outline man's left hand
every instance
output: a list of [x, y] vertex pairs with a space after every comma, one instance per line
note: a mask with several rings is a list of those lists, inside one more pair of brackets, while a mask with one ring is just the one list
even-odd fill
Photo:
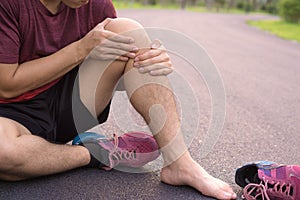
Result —
[[151, 75], [155, 76], [166, 75], [170, 74], [173, 70], [171, 61], [169, 56], [165, 48], [164, 48], [159, 40], [154, 40], [151, 45], [151, 49], [137, 56], [134, 60], [134, 67], [138, 68], [139, 72], [142, 73], [148, 73]]

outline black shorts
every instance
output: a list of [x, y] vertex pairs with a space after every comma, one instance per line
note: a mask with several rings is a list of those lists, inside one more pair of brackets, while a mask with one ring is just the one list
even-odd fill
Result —
[[100, 115], [97, 119], [94, 118], [80, 100], [79, 95], [79, 87], [77, 74], [78, 72], [78, 67], [76, 67], [62, 78], [59, 82], [46, 91], [43, 92], [30, 100], [21, 102], [5, 104], [0, 104], [0, 116], [14, 120], [25, 126], [32, 134], [42, 137], [51, 142], [60, 143], [65, 143], [71, 140], [79, 133], [87, 130], [98, 124], [104, 123], [108, 117], [110, 107], [110, 103]]

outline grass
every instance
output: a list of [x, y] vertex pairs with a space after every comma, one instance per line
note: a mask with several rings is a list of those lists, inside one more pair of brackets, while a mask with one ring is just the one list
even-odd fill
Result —
[[[300, 42], [300, 24], [293, 24], [282, 21], [274, 20], [265, 20], [263, 21], [248, 21], [247, 23], [251, 25], [274, 34], [282, 38], [290, 40], [294, 40]], [[158, 5], [144, 5], [140, 3], [134, 2], [131, 1], [133, 0], [113, 0], [113, 4], [115, 5], [116, 9], [160, 9], [179, 10], [180, 8], [178, 4]], [[186, 9], [187, 11], [198, 12], [208, 12], [217, 13], [216, 9], [215, 8], [211, 10], [207, 10], [206, 7], [196, 6], [194, 7], [187, 7]], [[220, 13], [242, 14], [246, 12], [244, 10], [234, 9], [229, 10], [225, 9], [220, 9], [219, 13]], [[263, 14], [262, 12], [258, 12], [258, 13]]]
[[142, 9], [140, 8], [147, 9], [179, 9], [179, 6], [175, 4], [165, 5], [144, 5], [140, 3], [134, 2], [130, 2], [130, 0], [125, 1], [123, 0], [113, 0], [113, 3], [116, 9]]
[[189, 6], [185, 9], [188, 11], [197, 12], [214, 13], [222, 13], [239, 14], [244, 14], [245, 12], [246, 11], [234, 8], [227, 10], [229, 9], [224, 8], [220, 8], [218, 12], [216, 8], [207, 9], [206, 7], [202, 6]]
[[284, 39], [297, 41], [300, 42], [300, 23], [292, 24], [294, 23], [289, 23], [284, 21], [278, 20], [263, 20], [261, 21], [249, 21], [247, 22], [248, 24], [259, 28], [263, 30], [267, 31], [280, 37]]
[[[180, 5], [178, 4], [169, 4], [163, 5], [159, 4], [153, 5], [144, 5], [140, 3], [136, 2], [131, 2], [131, 0], [113, 0], [113, 3], [117, 10], [124, 9], [161, 9], [174, 10], [178, 10], [180, 9]], [[232, 9], [228, 10], [223, 8], [220, 8], [219, 12], [217, 12], [216, 8], [213, 8], [210, 10], [203, 6], [187, 6], [186, 10], [188, 11], [197, 12], [202, 12], [219, 13], [229, 13], [242, 14], [246, 12], [243, 10], [233, 8], [235, 9]]]

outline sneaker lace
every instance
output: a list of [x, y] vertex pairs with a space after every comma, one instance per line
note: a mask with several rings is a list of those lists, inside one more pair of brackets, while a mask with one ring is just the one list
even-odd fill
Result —
[[118, 147], [119, 143], [119, 140], [117, 135], [115, 134], [113, 134], [113, 142], [114, 146], [112, 150], [110, 151], [108, 156], [110, 165], [109, 167], [106, 167], [106, 169], [111, 169], [119, 164], [121, 160], [133, 160], [136, 158], [136, 154], [135, 150], [126, 150], [128, 149], [123, 150]]
[[244, 189], [243, 193], [243, 198], [244, 198], [248, 200], [256, 200], [260, 197], [261, 200], [270, 200], [270, 196], [275, 196], [281, 199], [286, 200], [291, 200], [293, 199], [292, 194], [293, 196], [293, 187], [291, 184], [277, 181], [279, 182], [272, 181], [270, 182], [263, 177], [262, 179], [263, 179], [260, 184], [256, 184], [252, 183], [248, 184]]
[[246, 186], [243, 191], [243, 195], [242, 198], [249, 200], [256, 200], [260, 198], [262, 200], [270, 200], [270, 199], [267, 193], [267, 189], [263, 183], [262, 182], [259, 184], [251, 183]]

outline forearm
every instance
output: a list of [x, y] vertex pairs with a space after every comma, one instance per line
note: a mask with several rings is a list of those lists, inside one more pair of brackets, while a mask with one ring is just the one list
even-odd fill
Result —
[[[49, 56], [24, 63], [19, 64], [0, 64], [0, 98], [12, 98], [20, 95], [26, 92], [40, 87], [64, 75], [71, 70], [77, 65], [81, 63], [90, 53], [94, 48], [102, 43], [106, 42], [108, 50], [113, 48], [113, 52], [122, 50], [126, 52], [130, 52], [136, 47], [131, 44], [135, 41], [130, 37], [122, 36], [104, 29], [106, 25], [110, 23], [113, 20], [109, 18], [100, 23], [80, 40], [71, 44]], [[100, 55], [108, 53], [104, 51], [105, 52], [96, 52]]]
[[21, 64], [17, 66], [11, 75], [6, 77], [5, 83], [6, 97], [12, 98], [22, 94], [28, 91], [38, 88], [59, 78], [64, 75], [71, 70], [80, 63], [82, 62], [89, 52], [81, 48], [80, 40], [69, 45], [53, 54], [49, 56], [27, 62]]

